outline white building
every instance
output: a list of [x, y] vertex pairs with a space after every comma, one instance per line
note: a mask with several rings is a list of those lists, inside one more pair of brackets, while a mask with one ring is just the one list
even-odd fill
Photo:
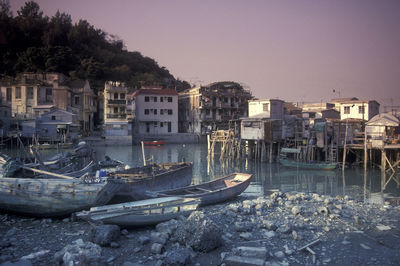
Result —
[[249, 114], [249, 118], [254, 117], [277, 119], [283, 120], [284, 118], [284, 101], [277, 99], [266, 99], [264, 100], [249, 100], [248, 104]]
[[172, 89], [149, 88], [147, 89], [140, 89], [132, 94], [132, 100], [134, 116], [134, 128], [133, 130], [134, 134], [159, 135], [166, 134], [173, 134], [178, 133], [178, 93]]
[[379, 114], [379, 108], [380, 104], [377, 101], [373, 100], [366, 101], [358, 100], [354, 100], [350, 101], [340, 102], [340, 118], [341, 120], [348, 119], [358, 119], [366, 121], [370, 120], [373, 117], [378, 114]]

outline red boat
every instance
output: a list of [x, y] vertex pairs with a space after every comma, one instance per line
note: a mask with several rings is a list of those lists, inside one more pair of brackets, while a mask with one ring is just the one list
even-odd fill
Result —
[[148, 140], [146, 141], [145, 139], [144, 144], [144, 145], [149, 146], [160, 146], [165, 144], [165, 140]]

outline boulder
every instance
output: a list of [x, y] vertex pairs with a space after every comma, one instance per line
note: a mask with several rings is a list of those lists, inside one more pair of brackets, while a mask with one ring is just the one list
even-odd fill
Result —
[[170, 235], [175, 231], [179, 224], [179, 223], [177, 220], [173, 219], [172, 220], [158, 224], [157, 223], [156, 228], [157, 232], [164, 233], [168, 233], [166, 234]]
[[187, 245], [193, 248], [193, 250], [201, 252], [207, 252], [212, 250], [222, 245], [222, 231], [210, 218], [206, 217], [204, 213], [200, 211], [194, 211], [188, 218], [175, 232], [175, 239], [183, 245]]
[[100, 246], [91, 242], [85, 242], [81, 239], [78, 239], [71, 244], [64, 247], [62, 250], [55, 253], [54, 257], [58, 265], [106, 265], [101, 259], [101, 253], [102, 251]]
[[165, 256], [165, 260], [163, 261], [163, 265], [172, 265], [176, 266], [181, 265], [188, 265], [190, 262], [191, 256], [190, 252], [191, 253], [189, 248], [178, 248], [168, 251], [164, 254]]
[[101, 246], [109, 246], [111, 242], [118, 240], [120, 236], [120, 230], [119, 226], [115, 225], [100, 225], [98, 226], [92, 227], [91, 232], [90, 230], [89, 238], [92, 242], [97, 244]]

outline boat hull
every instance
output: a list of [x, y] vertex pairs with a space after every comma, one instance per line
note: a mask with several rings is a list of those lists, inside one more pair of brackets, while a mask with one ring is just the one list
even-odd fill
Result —
[[[201, 201], [200, 206], [214, 204], [227, 201], [237, 196], [246, 190], [249, 185], [251, 181], [252, 175], [250, 174], [238, 173], [234, 173], [229, 175], [212, 181], [197, 185], [189, 186], [171, 190], [158, 191], [153, 195], [164, 196], [173, 196], [193, 198], [199, 198]], [[232, 184], [227, 185], [230, 181]], [[147, 194], [151, 196], [151, 193]]]
[[[169, 168], [170, 170], [161, 171], [153, 175], [150, 173], [144, 173], [141, 177], [137, 178], [124, 177], [123, 175], [124, 171], [118, 174], [125, 182], [117, 193], [115, 199], [114, 197], [113, 202], [120, 202], [128, 200], [126, 199], [137, 200], [149, 199], [149, 196], [145, 193], [148, 191], [157, 191], [161, 190], [178, 188], [190, 185], [192, 178], [192, 163], [166, 163], [157, 165], [163, 168]], [[141, 169], [149, 169], [144, 167], [133, 169], [136, 172], [141, 172]]]
[[315, 163], [309, 162], [300, 162], [292, 160], [284, 159], [280, 159], [280, 162], [283, 166], [288, 167], [305, 169], [318, 170], [333, 170], [337, 167], [337, 163], [327, 163], [319, 162]]
[[78, 179], [74, 180], [54, 179], [9, 178], [0, 178], [0, 209], [7, 211], [31, 216], [42, 217], [64, 216], [80, 210], [87, 209], [93, 206], [105, 204], [111, 199], [120, 185], [109, 183], [95, 183], [91, 184], [83, 183]]

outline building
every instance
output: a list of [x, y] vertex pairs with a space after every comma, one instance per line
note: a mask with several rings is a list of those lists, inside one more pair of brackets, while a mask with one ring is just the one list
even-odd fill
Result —
[[336, 98], [331, 100], [331, 104], [332, 103], [335, 105], [334, 108], [335, 109], [340, 112], [341, 104], [341, 103], [346, 102], [352, 101], [356, 101], [360, 100], [356, 97], [351, 97], [347, 98]]
[[259, 117], [273, 119], [278, 119], [283, 120], [284, 116], [284, 101], [277, 99], [266, 99], [264, 100], [250, 100], [248, 103], [248, 113], [249, 118], [252, 117]]
[[335, 104], [333, 103], [319, 102], [321, 103], [303, 103], [302, 107], [302, 111], [305, 112], [319, 112], [322, 110], [326, 110], [335, 109]]
[[174, 134], [178, 133], [178, 94], [175, 90], [171, 89], [149, 88], [144, 89], [140, 89], [132, 94], [132, 110], [134, 118], [134, 124], [133, 133], [136, 134], [157, 135], [168, 134]]
[[115, 136], [130, 136], [132, 128], [131, 127], [131, 121], [127, 120], [126, 109], [127, 102], [126, 97], [128, 90], [124, 83], [117, 82], [111, 81], [105, 82], [104, 95], [104, 132], [106, 137]]
[[350, 101], [340, 102], [340, 118], [341, 120], [348, 119], [359, 119], [364, 121], [368, 121], [369, 120], [376, 115], [379, 114], [379, 106], [380, 106], [378, 102], [374, 100], [369, 100], [365, 101], [361, 100], [354, 100]]
[[8, 134], [10, 128], [11, 110], [11, 106], [3, 99], [1, 93], [0, 95], [0, 138], [2, 137], [6, 137]]
[[226, 129], [236, 122], [238, 122], [240, 117], [246, 117], [248, 114], [248, 100], [253, 98], [250, 91], [246, 90], [239, 84], [235, 82], [226, 82], [217, 82], [204, 86], [200, 86], [189, 89], [179, 93], [179, 131], [188, 133], [203, 134], [209, 133], [213, 130], [220, 129]]
[[390, 113], [383, 113], [375, 116], [366, 123], [366, 130], [368, 138], [371, 143], [372, 147], [380, 148], [387, 144], [396, 144], [400, 143], [400, 121], [399, 117]]
[[96, 111], [95, 104], [95, 96], [90, 86], [88, 81], [76, 80], [71, 80], [62, 74], [58, 73], [22, 73], [13, 78], [9, 78], [1, 80], [1, 95], [11, 107], [12, 117], [15, 119], [35, 119], [48, 112], [54, 107], [77, 114], [81, 130], [90, 131], [93, 129], [93, 116]]

